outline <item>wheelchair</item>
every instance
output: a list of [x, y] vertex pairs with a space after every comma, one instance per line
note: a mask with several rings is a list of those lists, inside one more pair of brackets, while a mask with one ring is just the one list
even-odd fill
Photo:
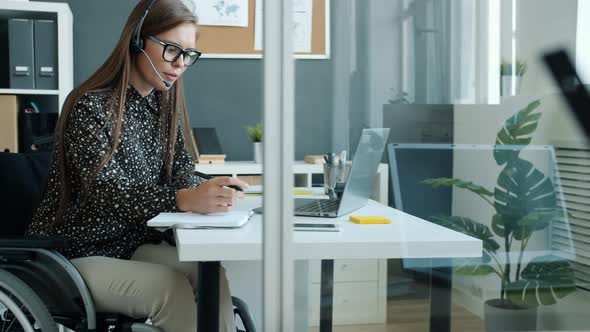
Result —
[[[91, 295], [83, 279], [74, 266], [57, 249], [68, 247], [68, 240], [60, 238], [45, 239], [25, 237], [24, 233], [41, 198], [48, 172], [51, 154], [46, 152], [23, 154], [0, 152], [0, 194], [2, 227], [0, 229], [0, 331], [55, 332], [67, 329], [78, 332], [104, 331], [121, 332], [155, 332], [164, 330], [146, 323], [146, 319], [134, 319], [120, 314], [96, 312]], [[253, 317], [245, 302], [238, 298], [232, 297], [238, 332], [255, 332], [256, 328]]]

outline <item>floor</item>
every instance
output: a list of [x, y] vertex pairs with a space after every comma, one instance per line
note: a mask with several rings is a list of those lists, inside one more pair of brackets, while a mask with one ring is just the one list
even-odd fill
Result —
[[[417, 300], [412, 299], [408, 300], [388, 300], [388, 320], [386, 325], [360, 325], [338, 326], [333, 326], [333, 332], [416, 332], [429, 331], [429, 305], [428, 300], [419, 299]], [[461, 306], [453, 305], [452, 312], [452, 331], [467, 332], [484, 332], [483, 321], [477, 316], [468, 311]], [[319, 332], [317, 327], [309, 328], [309, 332]]]

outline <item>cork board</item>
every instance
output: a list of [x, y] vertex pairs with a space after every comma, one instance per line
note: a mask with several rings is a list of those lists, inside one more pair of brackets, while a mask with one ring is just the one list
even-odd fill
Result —
[[[197, 47], [203, 54], [203, 58], [261, 58], [263, 52], [255, 49], [255, 0], [249, 0], [249, 14], [248, 27], [210, 26], [200, 26], [200, 35], [197, 43]], [[329, 0], [312, 0], [312, 25], [311, 52], [307, 53], [296, 53], [294, 57], [304, 59], [325, 59], [329, 58], [329, 23], [330, 19], [329, 14]]]

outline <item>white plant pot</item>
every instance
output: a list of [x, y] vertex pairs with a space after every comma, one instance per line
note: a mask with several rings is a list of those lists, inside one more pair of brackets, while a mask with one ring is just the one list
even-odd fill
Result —
[[530, 307], [513, 304], [509, 301], [498, 299], [493, 299], [485, 301], [484, 312], [484, 323], [486, 332], [522, 331], [537, 331], [537, 307]]
[[514, 96], [518, 94], [519, 94], [521, 86], [522, 78], [521, 76], [505, 75], [501, 76], [501, 95], [504, 96]]
[[261, 164], [263, 160], [263, 147], [262, 142], [255, 142], [253, 143], [254, 149], [254, 159], [255, 163], [257, 163]]

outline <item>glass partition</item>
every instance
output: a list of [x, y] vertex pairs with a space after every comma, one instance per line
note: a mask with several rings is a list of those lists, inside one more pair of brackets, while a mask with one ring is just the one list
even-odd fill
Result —
[[[366, 202], [349, 210], [339, 205], [334, 215], [303, 215], [296, 201], [294, 222], [335, 224], [336, 232], [293, 230], [294, 323], [297, 331], [505, 331], [588, 330], [590, 321], [583, 311], [589, 303], [590, 261], [589, 150], [584, 133], [580, 129], [541, 59], [545, 52], [563, 47], [581, 67], [585, 63], [584, 20], [588, 14], [583, 1], [531, 0], [471, 1], [455, 0], [346, 0], [330, 2], [330, 56], [326, 59], [295, 59], [294, 109], [294, 164], [319, 170], [308, 181], [294, 180], [296, 198], [332, 199], [343, 205], [351, 196]], [[362, 141], [367, 129], [388, 128], [387, 145], [376, 167], [366, 174], [354, 169], [368, 158]], [[347, 178], [333, 187], [332, 168], [321, 164], [337, 164], [353, 163]], [[356, 224], [351, 216], [385, 217], [384, 224]], [[353, 185], [357, 180], [371, 185], [370, 194], [355, 193]]]

